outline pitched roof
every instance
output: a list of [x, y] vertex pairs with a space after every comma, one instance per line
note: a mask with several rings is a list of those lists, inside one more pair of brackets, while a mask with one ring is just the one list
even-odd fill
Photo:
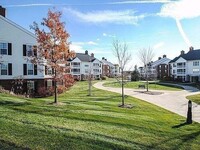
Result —
[[102, 59], [101, 62], [105, 65], [114, 66], [112, 63], [104, 59]]
[[186, 60], [200, 60], [200, 49], [196, 49], [198, 50], [192, 50], [185, 54], [181, 55], [180, 55], [177, 57], [176, 57], [172, 60], [169, 62], [171, 63], [175, 62], [181, 57]]
[[156, 62], [151, 63], [151, 66], [155, 67], [156, 66], [157, 66], [161, 64], [168, 64], [170, 61], [170, 59], [165, 57], [163, 58], [162, 58], [158, 60], [154, 61]]
[[79, 61], [86, 62], [92, 62], [96, 60], [100, 61], [98, 59], [87, 54], [83, 53], [76, 53], [76, 57], [73, 58], [68, 61], [72, 61], [76, 58], [79, 58], [81, 60]]

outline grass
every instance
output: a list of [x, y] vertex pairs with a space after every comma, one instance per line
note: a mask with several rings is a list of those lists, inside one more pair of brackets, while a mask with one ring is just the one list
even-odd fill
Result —
[[155, 150], [166, 149], [195, 150], [200, 149], [200, 126], [197, 122], [189, 125], [181, 124], [185, 122], [185, 118], [135, 98], [129, 97], [126, 98], [126, 103], [134, 105], [133, 109], [118, 108], [121, 99], [119, 94], [93, 89], [93, 96], [87, 96], [87, 82], [78, 82], [71, 90], [59, 96], [59, 101], [65, 104], [65, 105], [56, 106], [48, 104], [53, 101], [53, 97], [36, 99], [29, 99], [16, 97], [0, 93], [0, 149], [60, 149], [71, 149], [76, 150], [85, 149], [89, 150], [108, 149], [136, 149], [147, 150], [151, 149]]
[[200, 105], [200, 94], [196, 94], [196, 95], [187, 96], [186, 98]]
[[[164, 90], [175, 91], [179, 91], [183, 89], [181, 87], [177, 87], [170, 85], [162, 85], [158, 83], [156, 83], [152, 82], [154, 83], [149, 83], [149, 89], [152, 90], [150, 89], [157, 90]], [[138, 85], [146, 85], [146, 82], [142, 82], [136, 81], [138, 82], [128, 82], [125, 84], [125, 88], [129, 88], [138, 89]], [[104, 86], [111, 87], [121, 87], [120, 83], [116, 81], [112, 82], [108, 82], [104, 83]]]

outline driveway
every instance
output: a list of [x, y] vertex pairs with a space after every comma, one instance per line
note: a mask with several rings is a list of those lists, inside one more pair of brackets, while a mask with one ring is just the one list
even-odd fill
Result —
[[[187, 115], [188, 103], [188, 99], [186, 99], [186, 96], [196, 94], [200, 94], [200, 91], [197, 89], [193, 87], [189, 86], [181, 86], [185, 89], [184, 90], [178, 91], [160, 91], [160, 90], [158, 91], [163, 93], [159, 95], [152, 95], [139, 92], [142, 90], [137, 89], [133, 89], [125, 88], [125, 94], [148, 102], [163, 108], [180, 115], [186, 117]], [[192, 103], [192, 104], [193, 121], [200, 123], [200, 105], [195, 104], [197, 103]], [[94, 86], [96, 88], [113, 92], [117, 93], [121, 93], [121, 88], [105, 87], [102, 85], [106, 82], [98, 82], [92, 86]], [[150, 91], [157, 91], [155, 90], [151, 90], [150, 88]]]

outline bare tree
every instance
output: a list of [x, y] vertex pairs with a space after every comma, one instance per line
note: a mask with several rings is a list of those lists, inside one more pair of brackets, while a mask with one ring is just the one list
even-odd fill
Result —
[[154, 53], [152, 48], [151, 50], [150, 46], [148, 49], [144, 48], [139, 50], [139, 53], [138, 53], [140, 61], [143, 63], [144, 71], [144, 76], [146, 81], [147, 91], [149, 90], [149, 85], [148, 87], [149, 81], [148, 83], [149, 77], [149, 76], [151, 69], [150, 71], [151, 66], [151, 62], [154, 56]]
[[118, 60], [119, 66], [121, 70], [121, 76], [122, 80], [121, 80], [122, 96], [122, 105], [120, 106], [124, 106], [124, 83], [125, 85], [124, 78], [124, 71], [126, 66], [131, 59], [131, 55], [128, 51], [128, 47], [126, 43], [122, 43], [118, 40], [114, 40], [112, 44], [113, 44], [113, 51], [114, 55]]

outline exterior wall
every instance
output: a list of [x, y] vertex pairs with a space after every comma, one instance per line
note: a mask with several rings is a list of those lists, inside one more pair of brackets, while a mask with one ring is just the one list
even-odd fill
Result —
[[[93, 78], [97, 79], [101, 77], [102, 75], [102, 66], [101, 62], [97, 60], [97, 59], [92, 62], [82, 62], [77, 58], [74, 59], [74, 60], [70, 62], [71, 71], [70, 72], [74, 77], [75, 79], [80, 80], [86, 80], [90, 74], [91, 74]], [[81, 65], [74, 66], [73, 63], [78, 63]], [[73, 72], [74, 69], [75, 69], [77, 70]]]
[[[175, 62], [170, 64], [171, 66], [170, 74], [172, 78], [173, 77], [176, 80], [182, 81], [185, 82], [185, 81], [188, 82], [199, 82], [200, 80], [200, 60], [198, 60], [186, 61], [185, 59], [181, 58], [179, 59]], [[193, 63], [195, 62], [199, 62], [198, 65], [194, 66]], [[185, 71], [181, 73], [177, 71], [181, 69]], [[183, 63], [182, 64], [184, 65], [177, 65], [179, 64]]]
[[[12, 43], [12, 55], [2, 55], [1, 61], [4, 63], [12, 63], [12, 75], [0, 75], [0, 79], [12, 79], [19, 76], [23, 75], [23, 64], [27, 64], [27, 57], [25, 56], [23, 56], [23, 44], [37, 45], [36, 44], [36, 40], [33, 34], [26, 31], [20, 27], [11, 22], [10, 22], [5, 19], [1, 17], [0, 18], [0, 27], [1, 25], [0, 31], [1, 35], [0, 36], [0, 42], [11, 43]], [[24, 78], [29, 79], [40, 79], [44, 78], [44, 73], [39, 71], [38, 70], [37, 75], [30, 75], [24, 76]]]

